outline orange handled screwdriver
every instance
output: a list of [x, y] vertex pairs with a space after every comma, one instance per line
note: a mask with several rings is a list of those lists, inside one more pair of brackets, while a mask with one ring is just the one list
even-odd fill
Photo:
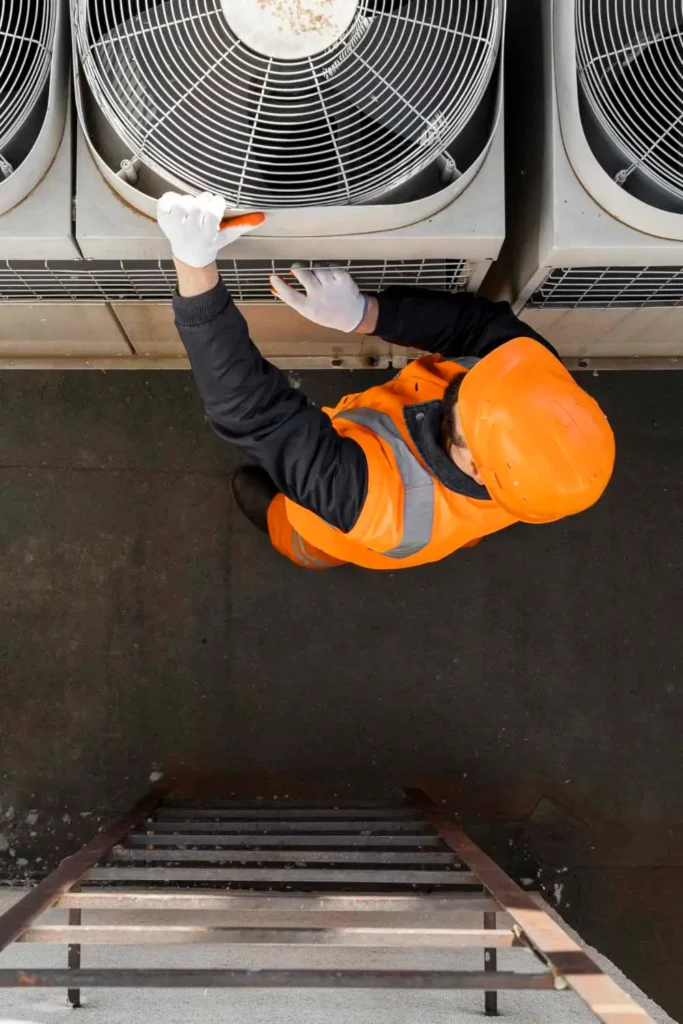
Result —
[[265, 214], [259, 212], [255, 212], [232, 218], [224, 218], [220, 224], [220, 230], [232, 227], [238, 227], [242, 226], [257, 227], [265, 221]]

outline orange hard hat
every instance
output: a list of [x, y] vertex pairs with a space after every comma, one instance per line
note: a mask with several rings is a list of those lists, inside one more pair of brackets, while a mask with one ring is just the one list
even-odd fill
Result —
[[615, 439], [607, 419], [595, 400], [579, 387], [559, 360], [540, 343], [528, 338], [518, 338], [506, 343], [485, 357], [466, 374], [459, 393], [458, 408], [462, 433], [492, 500], [521, 521], [533, 523], [550, 522], [587, 509], [599, 499], [611, 478], [615, 456]]

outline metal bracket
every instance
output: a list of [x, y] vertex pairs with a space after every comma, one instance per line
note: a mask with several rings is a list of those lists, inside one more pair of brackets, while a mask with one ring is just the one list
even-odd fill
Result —
[[121, 161], [119, 170], [116, 172], [116, 176], [125, 181], [129, 184], [134, 186], [138, 183], [139, 175], [139, 170], [141, 166], [141, 161], [139, 157], [134, 157], [129, 159], [125, 158]]
[[454, 159], [448, 152], [443, 152], [435, 161], [437, 167], [439, 168], [441, 181], [444, 185], [448, 185], [462, 176], [462, 172], [458, 168]]
[[623, 187], [632, 173], [636, 168], [637, 164], [632, 164], [630, 167], [624, 168], [615, 174], [614, 179], [615, 183], [620, 186]]

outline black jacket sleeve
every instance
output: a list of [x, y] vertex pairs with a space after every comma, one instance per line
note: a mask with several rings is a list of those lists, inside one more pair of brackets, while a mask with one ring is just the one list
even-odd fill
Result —
[[246, 322], [229, 295], [223, 283], [219, 282], [213, 290], [193, 298], [174, 297], [174, 310], [177, 329], [187, 350], [209, 423], [220, 438], [236, 445], [250, 458], [262, 465], [282, 493], [319, 516], [331, 525], [347, 532], [353, 527], [362, 509], [367, 492], [367, 462], [362, 448], [353, 440], [341, 437], [334, 429], [328, 416], [310, 404], [301, 392], [290, 387], [285, 376], [262, 357], [250, 339]]
[[386, 341], [401, 346], [411, 346], [452, 359], [465, 356], [482, 357], [516, 337], [529, 337], [539, 342], [555, 354], [555, 350], [543, 337], [514, 315], [509, 304], [476, 297], [468, 293], [451, 294], [416, 288], [398, 286], [390, 288], [378, 295], [379, 313], [377, 326], [374, 333]]

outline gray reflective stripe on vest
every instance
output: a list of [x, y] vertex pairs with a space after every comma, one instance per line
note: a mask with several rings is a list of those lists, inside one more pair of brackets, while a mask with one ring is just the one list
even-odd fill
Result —
[[293, 529], [292, 539], [295, 553], [304, 567], [316, 567], [329, 568], [329, 564], [324, 562], [310, 554], [306, 549], [304, 539]]
[[399, 559], [415, 555], [428, 544], [432, 535], [434, 511], [434, 480], [413, 454], [400, 432], [388, 415], [369, 408], [357, 408], [338, 413], [338, 417], [358, 423], [370, 429], [392, 448], [404, 487], [403, 534], [401, 541], [394, 549], [381, 553], [389, 557]]

